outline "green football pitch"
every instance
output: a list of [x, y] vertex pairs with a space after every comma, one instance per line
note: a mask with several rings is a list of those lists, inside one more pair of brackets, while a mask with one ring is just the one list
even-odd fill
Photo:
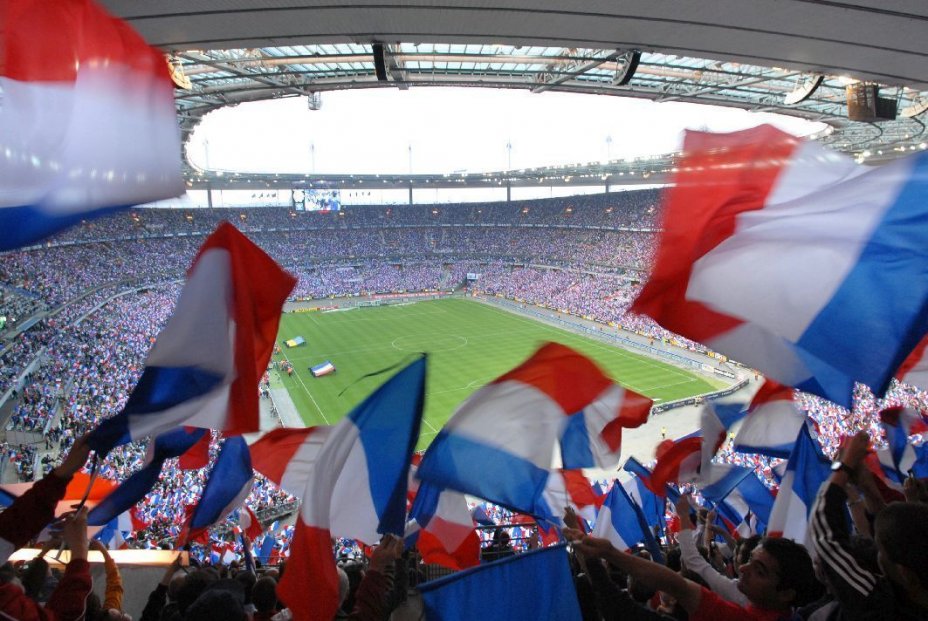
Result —
[[[361, 378], [366, 374], [386, 368], [417, 352], [428, 352], [425, 410], [419, 449], [426, 447], [457, 406], [475, 390], [523, 361], [545, 341], [560, 342], [592, 358], [617, 382], [655, 400], [668, 401], [717, 390], [721, 384], [665, 363], [486, 304], [462, 299], [446, 299], [398, 305], [362, 308], [329, 312], [285, 313], [282, 318], [278, 342], [298, 336], [305, 337], [307, 344], [293, 349], [284, 348], [274, 360], [288, 359], [294, 367], [293, 377], [281, 374], [282, 382], [307, 425], [334, 424], [393, 373]], [[308, 368], [330, 359], [337, 369], [336, 373], [314, 379]]]

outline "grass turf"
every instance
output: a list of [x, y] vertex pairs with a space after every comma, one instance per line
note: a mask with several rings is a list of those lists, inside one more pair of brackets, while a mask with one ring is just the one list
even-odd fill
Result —
[[[334, 424], [393, 373], [358, 380], [364, 375], [401, 361], [413, 352], [429, 352], [424, 420], [418, 448], [425, 448], [457, 406], [476, 389], [525, 360], [542, 342], [556, 341], [578, 350], [596, 361], [617, 382], [655, 400], [669, 401], [711, 391], [720, 386], [703, 377], [659, 361], [487, 305], [463, 299], [449, 299], [324, 313], [317, 312], [284, 314], [277, 342], [303, 335], [308, 344], [283, 351], [274, 360], [288, 359], [294, 367], [293, 378], [282, 374], [282, 381], [307, 425]], [[330, 359], [338, 372], [315, 379], [308, 368]]]

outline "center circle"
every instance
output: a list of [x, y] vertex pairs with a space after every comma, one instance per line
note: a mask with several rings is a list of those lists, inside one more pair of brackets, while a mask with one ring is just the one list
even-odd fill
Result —
[[462, 336], [448, 335], [420, 334], [398, 337], [392, 341], [392, 347], [400, 351], [421, 352], [426, 352], [430, 353], [451, 351], [462, 348], [468, 344], [467, 338]]

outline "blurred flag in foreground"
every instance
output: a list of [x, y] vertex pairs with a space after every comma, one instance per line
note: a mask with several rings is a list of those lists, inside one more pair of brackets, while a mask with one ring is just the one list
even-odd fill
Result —
[[[408, 473], [411, 456], [418, 438], [424, 400], [426, 361], [424, 357], [411, 363], [385, 383], [329, 431], [321, 445], [314, 441], [318, 434], [296, 433], [306, 444], [289, 453], [297, 463], [295, 468], [275, 464], [264, 456], [254, 459], [255, 467], [274, 481], [276, 476], [292, 485], [300, 478], [303, 482], [302, 501], [296, 523], [287, 570], [278, 587], [279, 598], [290, 608], [295, 621], [333, 618], [338, 608], [338, 577], [332, 550], [332, 537], [347, 537], [370, 545], [378, 542], [382, 534], [404, 535]], [[279, 429], [276, 444], [280, 445]]]
[[926, 333], [928, 283], [928, 153], [921, 153], [877, 167], [866, 167], [813, 141], [802, 141], [767, 125], [729, 134], [687, 133], [674, 184], [666, 195], [662, 236], [652, 275], [630, 311], [650, 316], [664, 327], [728, 355], [778, 381], [824, 397], [849, 408], [855, 379], [882, 395], [898, 367]]
[[0, 251], [33, 243], [81, 220], [116, 209], [180, 195], [185, 191], [181, 171], [181, 146], [169, 69], [162, 53], [148, 45], [129, 25], [115, 18], [91, 0], [0, 0], [0, 24], [4, 25], [0, 45], [0, 90], [3, 94], [3, 111], [0, 115]]
[[92, 432], [89, 440], [93, 449], [103, 454], [115, 446], [183, 426], [221, 430], [228, 436], [259, 430], [258, 384], [268, 364], [277, 332], [282, 306], [296, 282], [295, 278], [282, 270], [267, 254], [226, 221], [204, 243], [193, 262], [173, 314], [149, 354], [144, 371], [121, 413], [105, 421]]
[[474, 619], [531, 619], [535, 621], [579, 621], [582, 617], [565, 546], [558, 545], [517, 555], [454, 574], [419, 586], [425, 608], [426, 618], [432, 621], [470, 621]]
[[527, 513], [557, 523], [564, 507], [551, 507], [543, 496], [554, 466], [555, 448], [560, 445], [566, 467], [615, 468], [619, 459], [622, 427], [638, 427], [647, 417], [652, 402], [613, 383], [592, 360], [561, 344], [548, 342], [520, 365], [477, 391], [460, 406], [426, 451], [418, 470], [418, 476], [442, 489], [452, 489], [476, 496], [516, 511]]

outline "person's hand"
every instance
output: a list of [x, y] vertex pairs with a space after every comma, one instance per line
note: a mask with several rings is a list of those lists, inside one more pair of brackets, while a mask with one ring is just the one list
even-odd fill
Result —
[[376, 571], [382, 573], [402, 554], [404, 546], [403, 540], [391, 534], [386, 534], [381, 540], [380, 544], [372, 551], [370, 559], [369, 570]]
[[863, 462], [869, 450], [870, 440], [869, 435], [864, 431], [860, 431], [845, 442], [839, 452], [839, 460], [849, 468], [856, 471]]
[[711, 509], [707, 514], [706, 521], [707, 525], [711, 525], [715, 524], [717, 517], [717, 509]]
[[587, 558], [605, 558], [615, 549], [607, 539], [594, 537], [586, 534], [579, 530], [566, 528], [563, 532], [566, 539], [571, 542], [575, 549]]
[[573, 508], [569, 506], [565, 507], [565, 512], [563, 520], [565, 525], [569, 528], [577, 530], [583, 530], [580, 523], [579, 518]]
[[160, 584], [168, 587], [175, 573], [182, 567], [183, 557], [183, 552], [178, 552], [171, 564], [167, 566]]
[[87, 441], [87, 433], [76, 440], [73, 445], [67, 456], [59, 466], [53, 470], [53, 474], [62, 479], [68, 480], [83, 467], [87, 460], [91, 449]]
[[79, 559], [86, 560], [88, 555], [87, 520], [88, 511], [87, 507], [82, 507], [66, 519], [63, 525], [62, 532], [62, 537], [71, 552], [71, 560]]

